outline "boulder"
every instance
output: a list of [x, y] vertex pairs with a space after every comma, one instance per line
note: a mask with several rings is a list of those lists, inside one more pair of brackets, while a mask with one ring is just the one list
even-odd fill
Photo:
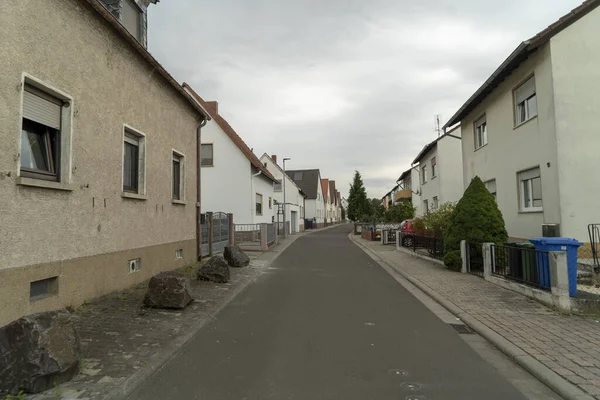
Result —
[[239, 246], [235, 245], [225, 246], [224, 253], [224, 257], [232, 268], [239, 268], [244, 267], [249, 265], [250, 261], [249, 257], [241, 250]]
[[5, 326], [0, 329], [0, 393], [7, 393], [16, 394], [21, 390], [27, 393], [36, 393], [50, 389], [73, 378], [78, 373], [81, 350], [79, 337], [72, 323], [70, 313], [64, 310], [54, 311], [34, 314], [23, 317]]
[[189, 283], [189, 279], [183, 274], [176, 272], [163, 272], [151, 277], [146, 294], [144, 298], [144, 305], [149, 307], [171, 309], [184, 309], [193, 299], [190, 294]]
[[202, 280], [207, 280], [221, 283], [225, 283], [229, 281], [230, 277], [230, 273], [229, 268], [227, 262], [224, 257], [220, 255], [217, 255], [212, 257], [203, 265], [198, 268], [197, 273], [197, 279]]

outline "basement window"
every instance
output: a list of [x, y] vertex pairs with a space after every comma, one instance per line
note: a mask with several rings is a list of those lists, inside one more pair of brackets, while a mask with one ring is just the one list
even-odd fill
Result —
[[30, 299], [34, 300], [58, 294], [58, 276], [31, 282], [30, 285]]

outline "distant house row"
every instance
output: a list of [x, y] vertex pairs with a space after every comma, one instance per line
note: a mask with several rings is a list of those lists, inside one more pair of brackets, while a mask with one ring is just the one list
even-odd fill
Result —
[[509, 236], [523, 239], [542, 236], [567, 236], [589, 243], [588, 224], [599, 222], [598, 199], [600, 192], [600, 176], [597, 172], [600, 144], [597, 111], [600, 107], [599, 86], [600, 37], [598, 29], [600, 25], [600, 0], [588, 0], [533, 37], [521, 43], [515, 50], [449, 120], [444, 128], [446, 133], [426, 146], [402, 175], [393, 190], [382, 199], [384, 206], [406, 198], [409, 189], [418, 215], [423, 215], [446, 201], [458, 201], [474, 176], [479, 176], [496, 199], [505, 221]]
[[[194, 264], [201, 254], [202, 216], [209, 211], [231, 213], [236, 224], [253, 224], [281, 220], [284, 174], [275, 157], [256, 157], [219, 113], [217, 102], [204, 102], [189, 85], [181, 85], [147, 52], [147, 8], [159, 0], [48, 0], [6, 2], [2, 7], [0, 33], [5, 51], [0, 61], [0, 214], [0, 325], [27, 314], [81, 304], [88, 299], [144, 281], [159, 272]], [[285, 180], [289, 232], [303, 231], [307, 224], [317, 227], [339, 221], [340, 196], [332, 180], [326, 185], [318, 170], [292, 171]], [[31, 23], [32, 15], [44, 15], [44, 23]]]

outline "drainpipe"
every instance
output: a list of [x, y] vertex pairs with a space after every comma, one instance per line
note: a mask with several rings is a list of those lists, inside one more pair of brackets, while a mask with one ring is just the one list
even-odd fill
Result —
[[196, 181], [196, 196], [197, 200], [196, 205], [196, 240], [197, 260], [200, 260], [201, 256], [201, 247], [202, 243], [201, 232], [201, 128], [207, 124], [207, 119], [203, 119], [201, 123], [197, 126], [197, 158]]
[[[253, 207], [254, 203], [253, 199], [255, 195], [253, 188], [253, 183], [254, 177], [258, 176], [262, 174], [262, 171], [260, 170], [259, 169], [258, 173], [251, 175], [251, 214], [249, 215], [253, 216], [255, 211]], [[254, 218], [252, 218], [252, 221], [254, 221]]]

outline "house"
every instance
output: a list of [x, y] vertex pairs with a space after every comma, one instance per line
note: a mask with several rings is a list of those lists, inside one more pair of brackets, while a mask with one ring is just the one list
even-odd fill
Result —
[[202, 193], [202, 213], [213, 212], [231, 213], [235, 224], [248, 224], [271, 223], [276, 212], [273, 201], [274, 195], [274, 186], [278, 181], [264, 165], [225, 119], [219, 114], [218, 103], [214, 101], [206, 102], [197, 94], [189, 84], [183, 83], [184, 88], [212, 118], [202, 130], [201, 159]]
[[598, 94], [600, 50], [600, 12], [598, 0], [588, 0], [541, 32], [520, 44], [448, 122], [447, 127], [461, 123], [464, 185], [468, 185], [473, 177], [479, 176], [494, 196], [503, 215], [509, 235], [514, 238], [541, 237], [545, 225], [548, 235], [572, 237], [588, 243], [587, 225], [598, 221], [598, 196], [600, 192], [600, 178], [596, 172], [600, 142], [596, 112], [600, 107], [600, 98]]
[[[417, 217], [424, 215], [431, 211], [436, 210], [442, 203], [458, 201], [462, 196], [464, 190], [463, 185], [460, 127], [457, 127], [426, 145], [412, 162], [413, 166], [418, 165], [417, 169], [420, 185], [416, 198], [418, 205], [416, 212]], [[411, 187], [414, 185], [411, 173]]]
[[339, 222], [338, 217], [339, 219], [337, 212], [337, 194], [334, 180], [329, 180], [329, 197], [331, 214], [330, 218], [332, 223], [334, 224]]
[[321, 228], [325, 226], [325, 206], [323, 188], [321, 181], [320, 171], [317, 169], [308, 169], [304, 170], [285, 170], [286, 174], [297, 184], [306, 195], [305, 202], [305, 229]]
[[404, 202], [410, 201], [414, 204], [420, 202], [420, 199], [415, 199], [416, 193], [413, 192], [412, 188], [413, 176], [412, 176], [414, 168], [410, 168], [402, 173], [400, 177], [398, 178], [395, 193], [393, 200], [394, 205]]
[[324, 178], [322, 179], [321, 180], [321, 185], [323, 196], [324, 207], [325, 215], [325, 226], [329, 225], [331, 222], [330, 218], [331, 212], [331, 208], [329, 200], [329, 180]]
[[[201, 127], [209, 117], [145, 48], [145, 7], [151, 2], [110, 2], [121, 11], [116, 18], [99, 0], [8, 1], [3, 3], [0, 33], [5, 51], [0, 60], [0, 96], [3, 100], [0, 112], [0, 234], [2, 245], [0, 256], [0, 326], [26, 314], [80, 305], [86, 300], [145, 281], [157, 273], [189, 265], [197, 260], [199, 245], [196, 204], [200, 201], [197, 182], [197, 145]], [[134, 25], [126, 18], [132, 10], [137, 12]], [[33, 18], [44, 22], [32, 24]]]
[[306, 194], [302, 190], [290, 177], [285, 174], [282, 168], [278, 165], [276, 155], [268, 156], [266, 153], [261, 156], [260, 160], [276, 179], [274, 195], [275, 211], [275, 220], [283, 224], [283, 207], [284, 202], [283, 187], [283, 179], [285, 179], [285, 209], [286, 215], [285, 219], [287, 228], [286, 233], [295, 233], [304, 231], [304, 215]]

